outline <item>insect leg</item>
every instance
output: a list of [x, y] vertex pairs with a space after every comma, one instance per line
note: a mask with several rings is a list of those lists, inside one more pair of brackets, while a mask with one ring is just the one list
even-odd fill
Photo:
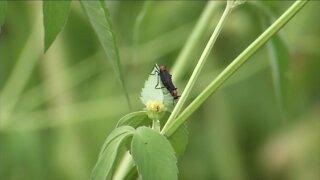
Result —
[[154, 73], [150, 73], [150, 75], [157, 75], [155, 74], [159, 75], [160, 71], [158, 67], [155, 65], [154, 65], [151, 72], [156, 68], [155, 72]]
[[158, 76], [157, 79], [157, 84], [155, 85], [155, 89], [162, 89], [166, 87], [158, 87], [160, 82], [160, 80], [159, 82], [160, 76]]
[[168, 93], [170, 92], [167, 91], [163, 92], [163, 94], [170, 94]]

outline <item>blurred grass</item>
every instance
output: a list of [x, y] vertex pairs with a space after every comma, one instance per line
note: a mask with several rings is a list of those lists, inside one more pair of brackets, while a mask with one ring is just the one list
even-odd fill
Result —
[[[104, 139], [122, 116], [128, 113], [125, 98], [119, 89], [113, 73], [86, 18], [77, 2], [72, 3], [71, 13], [66, 26], [46, 55], [41, 54], [43, 47], [43, 27], [36, 22], [41, 21], [41, 2], [8, 1], [7, 19], [0, 36], [1, 83], [0, 158], [0, 179], [88, 179]], [[277, 108], [272, 86], [271, 70], [268, 64], [266, 47], [251, 58], [255, 61], [251, 61], [242, 68], [195, 114], [189, 119], [189, 143], [185, 155], [179, 158], [179, 179], [319, 179], [320, 145], [319, 135], [320, 79], [319, 73], [320, 65], [319, 33], [320, 23], [317, 19], [320, 3], [312, 0], [282, 31], [288, 42], [291, 52], [289, 60], [288, 111], [288, 122], [283, 124]], [[126, 81], [134, 111], [143, 109], [139, 99], [140, 90], [154, 63], [167, 65], [170, 70], [205, 6], [205, 2], [160, 1], [152, 4], [140, 27], [139, 43], [135, 49], [133, 45], [133, 31], [136, 18], [143, 5], [142, 1], [125, 2], [114, 1], [108, 2], [117, 38]], [[262, 32], [255, 19], [244, 4], [232, 14], [220, 36], [202, 75], [193, 92], [193, 98], [236, 56]], [[269, 6], [278, 17], [292, 2], [278, 2]], [[192, 50], [191, 57], [198, 57], [209, 35], [208, 31], [201, 42]], [[176, 83], [181, 92], [190, 74], [186, 69], [186, 76]], [[137, 61], [133, 61], [132, 55], [135, 50], [138, 55]], [[286, 144], [297, 144], [297, 150]], [[22, 67], [18, 68], [20, 61], [25, 61]], [[217, 22], [214, 18], [208, 28]], [[287, 161], [282, 161], [281, 157], [289, 157]], [[221, 13], [222, 8], [217, 10], [216, 14]], [[20, 74], [15, 79], [13, 74]]]

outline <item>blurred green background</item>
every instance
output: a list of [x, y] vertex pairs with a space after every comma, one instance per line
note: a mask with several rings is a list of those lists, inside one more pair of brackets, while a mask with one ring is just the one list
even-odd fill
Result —
[[[180, 51], [190, 35], [207, 2], [203, 1], [150, 1], [149, 7], [141, 24], [136, 45], [133, 40], [135, 21], [143, 6], [143, 1], [107, 1], [121, 57], [124, 74], [133, 108], [129, 109], [124, 95], [109, 62], [104, 54], [95, 34], [77, 1], [72, 2], [72, 9], [66, 25], [45, 55], [43, 44], [42, 5], [41, 1], [8, 1], [6, 24], [1, 29], [0, 42], [1, 78], [0, 165], [0, 179], [16, 180], [25, 179], [88, 179], [104, 140], [120, 118], [130, 112], [144, 109], [139, 97], [140, 91], [152, 67], [156, 63], [172, 67]], [[220, 179], [224, 180], [245, 179], [280, 179], [315, 180], [320, 178], [320, 25], [319, 16], [320, 2], [310, 1], [281, 31], [284, 36], [290, 52], [287, 76], [288, 80], [286, 115], [280, 113], [276, 102], [267, 50], [265, 46], [257, 53], [188, 120], [189, 142], [185, 155], [179, 158], [179, 179]], [[256, 38], [262, 31], [256, 16], [258, 10], [250, 7], [250, 1], [232, 13], [215, 45], [200, 79], [192, 93], [192, 97], [196, 97], [210, 81]], [[213, 29], [223, 10], [223, 4], [218, 3], [215, 16], [199, 44], [192, 50], [190, 63], [185, 70], [185, 75], [180, 81], [175, 82], [181, 93]], [[290, 6], [292, 2], [269, 1], [264, 4], [278, 17]]]

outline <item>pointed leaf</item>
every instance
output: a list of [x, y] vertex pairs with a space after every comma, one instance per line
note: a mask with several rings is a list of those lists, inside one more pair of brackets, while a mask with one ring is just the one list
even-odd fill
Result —
[[149, 128], [145, 127], [139, 127], [136, 131], [132, 139], [131, 149], [131, 153], [137, 167], [139, 175], [142, 180], [173, 180], [177, 179], [177, 175], [178, 171], [177, 166], [177, 160], [172, 147], [170, 143], [164, 136]]
[[172, 96], [166, 88], [162, 88], [160, 87], [164, 87], [160, 78], [160, 77], [157, 72], [159, 69], [158, 65], [156, 64], [150, 74], [142, 89], [140, 98], [143, 104], [146, 105], [150, 101], [157, 101], [162, 102], [165, 106], [167, 111], [171, 113], [174, 107], [174, 100]]
[[0, 3], [0, 27], [4, 24], [7, 11], [7, 1], [5, 0], [1, 0]]
[[66, 23], [70, 10], [71, 0], [56, 1], [50, 0], [44, 0], [43, 3], [43, 20], [45, 32], [45, 51], [48, 49], [62, 29]]
[[269, 59], [270, 61], [272, 73], [273, 82], [277, 101], [278, 104], [281, 109], [284, 108], [285, 102], [287, 82], [287, 78], [286, 74], [288, 70], [289, 58], [289, 53], [284, 42], [283, 42], [281, 38], [276, 36], [272, 39], [271, 40], [267, 45], [270, 57]]
[[118, 155], [120, 148], [124, 145], [125, 141], [133, 135], [135, 131], [135, 129], [129, 126], [124, 126], [114, 129], [106, 140], [102, 148], [97, 162], [93, 170], [92, 169], [91, 179], [98, 180], [112, 179], [113, 170], [116, 163], [116, 159]]
[[[271, 68], [273, 84], [277, 103], [281, 113], [285, 113], [285, 106], [287, 87], [287, 75], [289, 63], [289, 49], [286, 44], [284, 40], [284, 36], [278, 33], [278, 34], [273, 37], [267, 44], [268, 51], [269, 55], [269, 60]], [[274, 14], [270, 8], [264, 3], [259, 1], [256, 1], [251, 3], [255, 9], [259, 8], [259, 11], [253, 11], [255, 12], [259, 12], [262, 25], [264, 29], [266, 28], [276, 19]]]
[[85, 12], [88, 17], [91, 24], [96, 33], [99, 40], [107, 57], [111, 64], [114, 71], [115, 71], [116, 77], [119, 81], [125, 93], [129, 105], [130, 107], [130, 103], [128, 93], [125, 84], [121, 66], [120, 63], [120, 59], [117, 44], [116, 46], [116, 41], [115, 36], [112, 30], [111, 24], [111, 20], [109, 14], [109, 13], [105, 5], [104, 1], [96, 1], [80, 0], [81, 4]]

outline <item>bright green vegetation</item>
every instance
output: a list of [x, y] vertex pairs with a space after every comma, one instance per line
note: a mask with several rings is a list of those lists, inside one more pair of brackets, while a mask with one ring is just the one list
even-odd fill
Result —
[[[319, 100], [320, 68], [319, 34], [320, 24], [317, 18], [320, 3], [315, 1], [250, 1], [246, 2], [238, 0], [225, 2], [219, 1], [136, 1], [52, 1], [46, 0], [42, 2], [0, 1], [0, 20], [1, 30], [0, 39], [1, 87], [0, 91], [1, 179], [135, 179], [139, 176], [142, 180], [157, 179], [262, 179], [320, 179], [320, 141]], [[158, 81], [157, 75], [150, 75], [155, 64], [167, 66], [181, 97], [175, 106], [173, 98], [167, 90], [153, 88]]]

